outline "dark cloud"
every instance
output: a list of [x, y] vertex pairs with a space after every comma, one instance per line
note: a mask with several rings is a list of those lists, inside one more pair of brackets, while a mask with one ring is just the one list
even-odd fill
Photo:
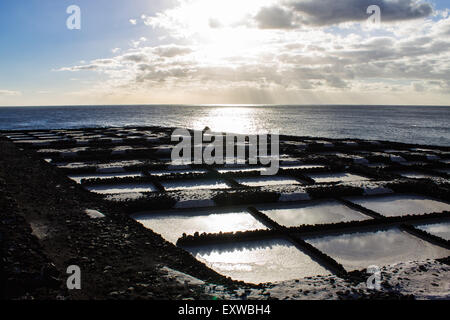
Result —
[[362, 21], [368, 19], [367, 8], [372, 5], [376, 5], [380, 7], [381, 11], [381, 17], [382, 21], [399, 21], [408, 20], [426, 17], [433, 13], [433, 7], [428, 3], [419, 3], [414, 0], [319, 0], [306, 0], [304, 1], [293, 1], [288, 4], [291, 8], [299, 13], [301, 22], [309, 24], [322, 26], [355, 21]]
[[274, 6], [272, 7], [263, 7], [255, 17], [255, 19], [258, 23], [258, 27], [262, 29], [288, 29], [294, 27], [293, 20], [293, 16], [292, 12], [287, 11], [279, 7]]
[[387, 22], [411, 20], [430, 16], [433, 12], [432, 6], [428, 3], [419, 3], [415, 0], [310, 0], [293, 0], [285, 3], [285, 7], [277, 6], [262, 8], [255, 18], [260, 29], [288, 29], [302, 25], [310, 25], [321, 26], [332, 25], [347, 22], [354, 22], [367, 20], [371, 16], [367, 12], [369, 6], [376, 5], [380, 7], [381, 11], [381, 20]]

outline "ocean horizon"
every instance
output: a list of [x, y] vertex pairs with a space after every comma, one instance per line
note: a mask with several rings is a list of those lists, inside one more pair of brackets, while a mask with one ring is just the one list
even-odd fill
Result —
[[339, 138], [377, 140], [387, 140], [406, 143], [445, 146], [450, 146], [450, 106], [367, 105], [212, 105], [104, 105], [5, 107], [0, 107], [0, 130], [31, 130], [66, 129], [98, 127], [147, 126], [180, 127], [195, 129], [202, 129], [208, 125], [213, 131], [252, 134], [266, 132], [278, 132], [285, 135], [306, 136], [328, 138]]

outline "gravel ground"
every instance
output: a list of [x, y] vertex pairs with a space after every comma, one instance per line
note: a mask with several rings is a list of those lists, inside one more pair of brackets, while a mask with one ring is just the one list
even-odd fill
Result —
[[[112, 298], [125, 299], [196, 299], [209, 298], [199, 286], [180, 284], [177, 280], [167, 276], [166, 266], [192, 275], [203, 280], [233, 287], [239, 284], [216, 273], [199, 262], [189, 254], [169, 243], [130, 218], [115, 210], [114, 204], [86, 191], [32, 152], [18, 149], [9, 141], [0, 141], [0, 236], [2, 259], [2, 299], [108, 299]], [[82, 290], [66, 290], [67, 267], [71, 265], [78, 265], [81, 269]], [[97, 210], [106, 216], [95, 220], [85, 213], [86, 209]]]

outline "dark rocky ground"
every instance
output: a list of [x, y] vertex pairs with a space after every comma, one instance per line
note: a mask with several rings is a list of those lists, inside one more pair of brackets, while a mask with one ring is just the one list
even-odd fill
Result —
[[[108, 299], [112, 298], [131, 299], [159, 299], [208, 298], [199, 287], [182, 285], [174, 279], [167, 278], [162, 267], [166, 266], [188, 273], [205, 281], [233, 286], [237, 284], [204, 266], [188, 253], [172, 245], [130, 218], [116, 211], [113, 204], [102, 200], [94, 194], [87, 192], [32, 152], [17, 149], [13, 144], [7, 141], [0, 141], [0, 236], [2, 264], [1, 281], [1, 298], [6, 299]], [[66, 290], [66, 270], [69, 265], [79, 265], [82, 273], [82, 290]], [[107, 215], [102, 219], [91, 219], [84, 213], [84, 209], [95, 209]]]

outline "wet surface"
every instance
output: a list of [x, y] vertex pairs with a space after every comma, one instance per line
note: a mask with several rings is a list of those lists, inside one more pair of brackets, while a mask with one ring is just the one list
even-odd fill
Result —
[[347, 271], [359, 270], [367, 268], [372, 265], [382, 266], [396, 263], [404, 261], [410, 261], [425, 260], [431, 258], [439, 258], [446, 257], [450, 254], [450, 250], [437, 246], [431, 244], [410, 234], [395, 228], [386, 231], [382, 231], [362, 233], [353, 233], [331, 236], [312, 238], [306, 239], [306, 241], [332, 257], [344, 266]]
[[218, 272], [237, 280], [241, 280], [255, 284], [267, 282], [273, 282], [301, 278], [314, 275], [325, 275], [331, 273], [300, 251], [288, 241], [280, 239], [274, 239], [272, 240], [266, 240], [245, 242], [227, 245], [193, 247], [185, 248], [190, 252], [198, 259]]

